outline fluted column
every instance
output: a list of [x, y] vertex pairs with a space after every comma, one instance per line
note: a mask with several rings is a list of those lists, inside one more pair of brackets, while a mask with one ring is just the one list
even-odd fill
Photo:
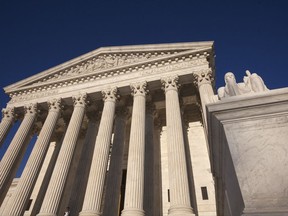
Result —
[[213, 102], [214, 102], [214, 93], [212, 85], [213, 79], [212, 73], [211, 69], [208, 69], [204, 70], [193, 73], [194, 79], [194, 83], [198, 89], [200, 97], [201, 102], [202, 112], [205, 124], [207, 127], [206, 110], [206, 104]]
[[85, 112], [87, 95], [83, 94], [73, 98], [74, 104], [74, 110], [71, 117], [64, 139], [55, 165], [48, 187], [39, 213], [38, 216], [57, 216], [57, 213], [61, 199], [65, 184], [66, 183], [69, 170], [72, 160], [78, 137], [81, 127], [83, 119]]
[[78, 215], [85, 216], [96, 216], [101, 215], [101, 206], [104, 188], [105, 179], [110, 147], [113, 125], [115, 111], [115, 107], [117, 98], [117, 88], [115, 87], [102, 92], [104, 101], [104, 105], [99, 128], [94, 150], [93, 157], [88, 180], [84, 201], [81, 213]]
[[36, 118], [37, 112], [37, 104], [31, 104], [24, 107], [25, 111], [25, 116], [21, 124], [9, 146], [7, 150], [0, 163], [0, 204], [3, 200], [17, 171], [19, 165], [26, 150], [28, 144], [31, 138], [31, 130]]
[[170, 196], [170, 208], [168, 214], [172, 216], [176, 215], [183, 216], [194, 215], [191, 206], [188, 181], [187, 168], [185, 156], [185, 150], [183, 132], [181, 118], [180, 108], [178, 94], [178, 76], [174, 76], [172, 77], [166, 77], [161, 80], [165, 90], [166, 106], [166, 113], [167, 135], [168, 152], [169, 164], [169, 174]]
[[39, 173], [44, 159], [49, 146], [51, 137], [56, 125], [58, 118], [60, 114], [61, 106], [61, 99], [54, 99], [48, 102], [49, 112], [44, 124], [25, 167], [15, 191], [13, 194], [3, 215], [15, 216], [22, 215], [25, 210], [25, 206], [32, 192], [35, 183]]
[[4, 141], [4, 140], [8, 132], [11, 127], [15, 117], [14, 114], [14, 107], [7, 107], [9, 108], [2, 109], [2, 120], [0, 124], [0, 149]]
[[105, 200], [104, 204], [103, 215], [118, 215], [119, 209], [119, 203], [121, 192], [122, 169], [122, 165], [124, 154], [124, 150], [125, 138], [128, 110], [124, 107], [118, 107], [116, 110], [116, 115], [114, 129], [114, 134], [113, 143], [108, 174], [107, 178]]
[[127, 174], [125, 194], [124, 209], [121, 215], [124, 216], [142, 216], [146, 214], [143, 209], [144, 187], [144, 168], [145, 146], [145, 113], [146, 93], [146, 89], [147, 83], [143, 82], [131, 85], [132, 93], [134, 96], [130, 136], [128, 157]]

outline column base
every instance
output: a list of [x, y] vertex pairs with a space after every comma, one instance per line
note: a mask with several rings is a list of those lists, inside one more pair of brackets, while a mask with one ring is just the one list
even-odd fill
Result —
[[174, 207], [170, 207], [170, 209], [168, 211], [168, 215], [171, 216], [195, 216], [195, 215], [192, 208], [191, 207], [183, 206], [172, 206]]
[[126, 208], [121, 212], [121, 216], [145, 216], [145, 214], [144, 210], [133, 208]]
[[101, 216], [101, 213], [97, 211], [83, 211], [79, 213], [79, 216]]

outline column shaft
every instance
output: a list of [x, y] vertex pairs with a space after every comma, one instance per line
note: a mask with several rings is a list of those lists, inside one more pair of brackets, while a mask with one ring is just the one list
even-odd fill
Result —
[[7, 211], [4, 212], [4, 215], [8, 215], [13, 216], [23, 215], [25, 210], [25, 206], [32, 192], [35, 183], [39, 173], [44, 159], [48, 148], [50, 143], [50, 139], [56, 125], [60, 112], [60, 100], [54, 100], [49, 103], [50, 110], [38, 138], [36, 142], [22, 174], [16, 189], [13, 193], [11, 198], [9, 201]]
[[101, 215], [101, 207], [105, 180], [110, 146], [113, 127], [114, 116], [115, 110], [117, 88], [113, 88], [102, 92], [104, 97], [104, 106], [102, 114], [99, 128], [94, 150], [93, 157], [88, 180], [83, 206], [80, 215], [83, 216], [95, 216]]
[[206, 69], [208, 70], [199, 71], [198, 73], [194, 73], [193, 75], [195, 80], [195, 84], [198, 88], [199, 93], [200, 97], [202, 110], [203, 120], [205, 123], [206, 128], [207, 128], [206, 109], [206, 105], [209, 103], [214, 102], [214, 97], [213, 99], [214, 93], [212, 85], [213, 78], [212, 77], [212, 73], [210, 69]]
[[21, 124], [9, 146], [7, 150], [0, 163], [0, 204], [3, 200], [17, 171], [19, 165], [25, 153], [28, 143], [31, 138], [31, 130], [36, 118], [37, 112], [37, 104], [31, 104], [30, 106], [26, 106], [25, 109], [26, 114]]
[[212, 96], [214, 95], [213, 90], [211, 84], [206, 83], [201, 85], [200, 84], [199, 89], [198, 87], [201, 103], [203, 118], [205, 123], [206, 129], [207, 127], [207, 123], [206, 106], [207, 104], [212, 102]]
[[162, 82], [165, 86], [166, 108], [167, 139], [168, 146], [169, 168], [169, 174], [170, 196], [170, 204], [169, 215], [179, 215], [183, 216], [194, 215], [191, 207], [189, 189], [188, 181], [187, 168], [185, 156], [185, 150], [183, 132], [181, 117], [180, 107], [179, 102], [177, 85], [178, 81], [178, 77], [168, 77], [162, 80]]
[[70, 166], [76, 146], [82, 123], [85, 112], [86, 100], [87, 95], [85, 94], [73, 98], [74, 102], [74, 110], [71, 117], [64, 139], [55, 165], [48, 187], [39, 213], [38, 215], [44, 216], [57, 216], [59, 206], [68, 174]]
[[14, 108], [7, 108], [2, 110], [2, 120], [0, 124], [0, 149], [4, 141], [4, 140], [8, 132], [11, 127], [13, 122], [14, 122]]
[[124, 209], [122, 212], [122, 216], [140, 216], [145, 215], [143, 208], [144, 188], [144, 168], [145, 146], [145, 114], [146, 92], [146, 82], [140, 83], [131, 86], [134, 96], [131, 127], [130, 135], [129, 148], [128, 159], [127, 172], [126, 187], [125, 194]]

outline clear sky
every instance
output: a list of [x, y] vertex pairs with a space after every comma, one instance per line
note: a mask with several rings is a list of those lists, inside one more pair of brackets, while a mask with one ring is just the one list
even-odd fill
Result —
[[[242, 82], [246, 69], [259, 74], [263, 79], [269, 89], [284, 87], [288, 86], [288, 62], [287, 58], [288, 38], [288, 1], [282, 0], [243, 0], [239, 1], [225, 0], [220, 1], [166, 0], [85, 0], [80, 1], [66, 0], [44, 0], [40, 1], [20, 0], [0, 0], [0, 68], [1, 72], [0, 87], [0, 98], [1, 108], [5, 107], [9, 99], [1, 88], [6, 86], [93, 50], [105, 46], [112, 46], [163, 43], [206, 41], [215, 41], [216, 67], [216, 84], [217, 88], [225, 84], [223, 78], [226, 72], [231, 71], [235, 73], [238, 82]], [[3, 152], [1, 148], [0, 157]]]

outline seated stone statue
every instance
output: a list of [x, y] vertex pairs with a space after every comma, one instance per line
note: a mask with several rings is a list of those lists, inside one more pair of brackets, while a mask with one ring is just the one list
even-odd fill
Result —
[[244, 76], [244, 81], [249, 88], [250, 88], [252, 92], [260, 92], [268, 90], [268, 89], [264, 83], [264, 82], [260, 76], [259, 76], [255, 73], [251, 74], [249, 70], [246, 70], [246, 75], [248, 76]]
[[249, 87], [244, 83], [239, 83], [237, 84], [234, 74], [231, 72], [229, 72], [225, 74], [225, 83], [226, 83], [225, 87], [222, 87], [218, 89], [218, 95], [219, 99], [223, 98], [224, 97], [234, 96], [239, 95], [250, 92], [251, 91]]
[[221, 99], [225, 97], [227, 97], [245, 94], [253, 92], [259, 92], [268, 90], [263, 81], [262, 78], [255, 73], [251, 74], [247, 69], [246, 74], [248, 76], [244, 76], [244, 82], [242, 83], [237, 83], [234, 74], [231, 72], [226, 73], [224, 79], [225, 77], [225, 87], [220, 87], [218, 90], [218, 98]]

